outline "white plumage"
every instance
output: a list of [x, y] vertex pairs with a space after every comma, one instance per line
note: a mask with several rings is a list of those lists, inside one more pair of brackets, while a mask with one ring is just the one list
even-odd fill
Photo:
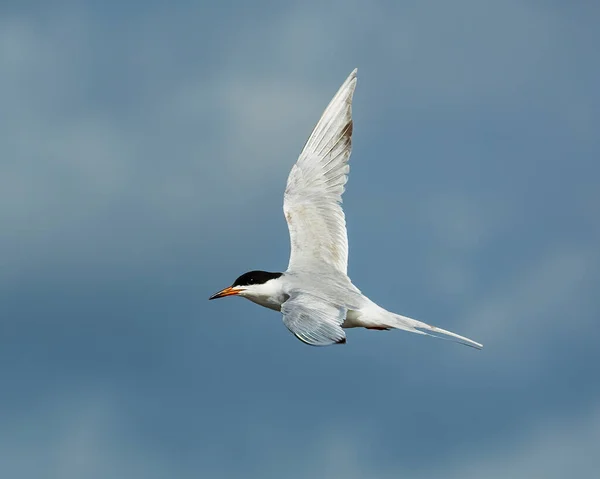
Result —
[[352, 98], [356, 83], [356, 68], [340, 88], [324, 112], [305, 145], [296, 163], [290, 172], [284, 196], [284, 211], [290, 232], [291, 252], [288, 269], [297, 269], [304, 268], [316, 261], [322, 261], [334, 267], [343, 274], [347, 273], [348, 245], [345, 217], [341, 204], [349, 169], [348, 161], [351, 153], [352, 119]]
[[307, 344], [319, 346], [346, 342], [345, 328], [363, 327], [371, 329], [397, 329], [449, 339], [477, 348], [482, 345], [465, 337], [386, 310], [364, 296], [347, 275], [348, 245], [345, 217], [341, 204], [348, 173], [353, 129], [352, 114], [352, 99], [357, 82], [355, 69], [342, 85], [327, 107], [306, 143], [288, 178], [284, 196], [284, 214], [289, 227], [291, 250], [288, 268], [285, 273], [249, 272], [239, 277], [233, 285], [213, 295], [211, 299], [231, 295], [239, 295], [268, 308], [281, 311], [284, 323], [293, 334]]

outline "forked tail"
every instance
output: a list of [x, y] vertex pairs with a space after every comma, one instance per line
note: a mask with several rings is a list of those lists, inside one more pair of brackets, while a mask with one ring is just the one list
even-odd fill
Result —
[[449, 331], [427, 324], [423, 322], [387, 311], [385, 311], [386, 314], [385, 323], [391, 327], [396, 329], [400, 329], [419, 334], [423, 334], [442, 339], [448, 340], [478, 349], [482, 349], [483, 345], [470, 339]]

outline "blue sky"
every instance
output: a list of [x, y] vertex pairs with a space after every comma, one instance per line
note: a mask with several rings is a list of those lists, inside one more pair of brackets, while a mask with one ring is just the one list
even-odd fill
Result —
[[[597, 380], [600, 265], [600, 165], [600, 63], [597, 59], [599, 8], [593, 3], [515, 1], [353, 2], [227, 2], [222, 4], [146, 2], [3, 2], [0, 11], [0, 337], [0, 472], [3, 477], [32, 478], [178, 477], [471, 478], [591, 477], [600, 467], [600, 385]], [[402, 332], [349, 331], [346, 347], [309, 348], [293, 338], [275, 313], [238, 299], [207, 302], [208, 296], [251, 268], [279, 271], [287, 266], [289, 246], [281, 205], [286, 177], [314, 123], [352, 68], [359, 67], [351, 174], [344, 199], [350, 242], [349, 273], [359, 287], [382, 306], [484, 342], [483, 352]]]

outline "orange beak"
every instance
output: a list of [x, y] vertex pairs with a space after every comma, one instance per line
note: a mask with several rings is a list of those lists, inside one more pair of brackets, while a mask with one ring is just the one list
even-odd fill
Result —
[[211, 300], [228, 296], [234, 295], [238, 295], [242, 290], [238, 288], [235, 288], [230, 286], [230, 287], [225, 288], [209, 297], [209, 300]]

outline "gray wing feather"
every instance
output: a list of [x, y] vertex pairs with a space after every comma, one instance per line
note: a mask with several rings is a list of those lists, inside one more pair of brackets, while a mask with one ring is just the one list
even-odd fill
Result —
[[308, 293], [294, 293], [282, 306], [283, 321], [287, 328], [300, 340], [310, 345], [317, 346], [324, 346], [337, 343], [346, 343], [345, 334], [341, 326], [346, 316], [346, 308], [335, 306], [321, 300]]

